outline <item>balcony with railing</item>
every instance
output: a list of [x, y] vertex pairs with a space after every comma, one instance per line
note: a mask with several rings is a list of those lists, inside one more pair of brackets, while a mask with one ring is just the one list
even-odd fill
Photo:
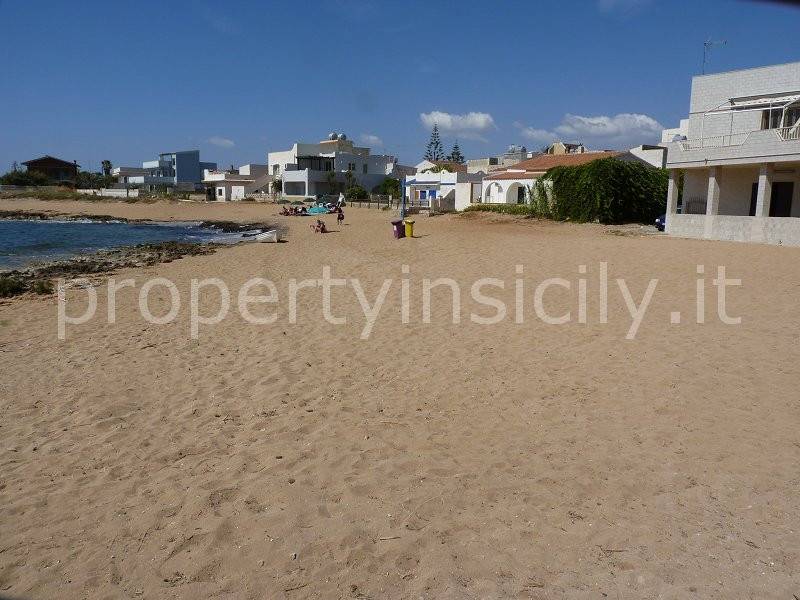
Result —
[[751, 132], [740, 133], [708, 137], [693, 139], [689, 139], [679, 142], [682, 149], [686, 151], [707, 148], [716, 148], [730, 146], [736, 146], [743, 145], [747, 140]]
[[707, 165], [733, 163], [794, 161], [800, 160], [800, 123], [790, 127], [772, 128], [683, 140], [668, 144], [667, 166], [671, 167]]
[[790, 127], [779, 128], [774, 130], [778, 137], [783, 141], [795, 141], [800, 140], [800, 123]]

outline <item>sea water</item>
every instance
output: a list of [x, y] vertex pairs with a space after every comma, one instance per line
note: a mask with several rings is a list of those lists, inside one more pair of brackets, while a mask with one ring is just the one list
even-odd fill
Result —
[[140, 244], [171, 241], [192, 242], [235, 242], [244, 239], [241, 233], [223, 233], [216, 229], [203, 227], [198, 222], [139, 222], [135, 223], [119, 222], [39, 220], [0, 220], [0, 270], [17, 269], [37, 263], [68, 258], [101, 250]]

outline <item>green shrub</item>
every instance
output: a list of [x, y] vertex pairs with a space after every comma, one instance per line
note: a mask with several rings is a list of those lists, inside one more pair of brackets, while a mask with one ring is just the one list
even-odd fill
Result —
[[526, 204], [498, 204], [491, 203], [487, 204], [472, 204], [465, 208], [465, 212], [470, 211], [491, 212], [505, 214], [531, 216], [535, 216], [532, 205]]
[[581, 222], [598, 221], [605, 224], [617, 224], [629, 222], [648, 223], [665, 211], [668, 179], [668, 172], [639, 162], [624, 161], [613, 158], [608, 158], [573, 167], [557, 167], [547, 172], [540, 185], [550, 187], [545, 194], [534, 192], [534, 204], [544, 196], [546, 207], [538, 206], [555, 219]]
[[31, 289], [34, 293], [42, 295], [48, 295], [53, 293], [54, 288], [51, 282], [46, 280], [37, 280], [32, 285]]
[[345, 194], [345, 198], [348, 200], [363, 200], [369, 198], [368, 192], [361, 186], [356, 184], [351, 186], [346, 189]]
[[399, 198], [401, 194], [401, 184], [399, 179], [388, 177], [383, 180], [382, 183], [374, 187], [372, 191], [377, 194], [384, 195], [390, 195], [394, 198]]
[[93, 189], [110, 188], [117, 181], [116, 177], [103, 175], [102, 173], [96, 173], [83, 171], [79, 171], [75, 184], [78, 189]]
[[45, 175], [36, 171], [27, 171], [13, 170], [0, 176], [0, 184], [6, 185], [27, 186], [40, 186], [51, 185], [50, 179]]
[[0, 275], [0, 297], [10, 297], [24, 293], [27, 290], [24, 282], [16, 278], [10, 276]]

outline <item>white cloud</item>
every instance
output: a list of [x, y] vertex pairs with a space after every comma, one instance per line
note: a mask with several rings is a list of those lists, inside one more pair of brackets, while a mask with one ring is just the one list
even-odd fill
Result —
[[381, 147], [384, 145], [383, 141], [379, 136], [371, 134], [363, 133], [360, 136], [361, 142], [367, 144], [371, 145], [373, 147]]
[[598, 116], [588, 117], [566, 114], [563, 121], [556, 129], [558, 133], [564, 136], [601, 140], [605, 140], [613, 144], [634, 145], [651, 141], [655, 141], [660, 137], [663, 126], [657, 121], [651, 117], [643, 114], [627, 113], [623, 113], [613, 116]]
[[213, 136], [207, 140], [208, 143], [219, 147], [226, 148], [231, 148], [235, 146], [235, 142], [230, 139], [218, 136]]
[[420, 113], [420, 119], [424, 126], [431, 130], [436, 123], [441, 132], [458, 136], [467, 139], [474, 139], [486, 141], [482, 134], [496, 127], [491, 114], [480, 112], [471, 112], [464, 114], [453, 114], [440, 111], [432, 111], [428, 113]]
[[631, 113], [622, 113], [612, 116], [585, 116], [566, 114], [560, 123], [552, 131], [518, 125], [523, 136], [533, 141], [547, 143], [557, 139], [570, 142], [582, 142], [592, 147], [626, 149], [640, 144], [657, 142], [660, 138], [663, 127], [658, 121], [647, 115]]
[[558, 136], [554, 133], [546, 130], [533, 128], [534, 127], [520, 127], [520, 134], [527, 139], [537, 143], [548, 144], [556, 140]]

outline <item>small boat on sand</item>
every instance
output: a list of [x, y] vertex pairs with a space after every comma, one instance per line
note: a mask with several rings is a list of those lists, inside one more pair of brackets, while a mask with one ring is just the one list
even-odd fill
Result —
[[254, 236], [255, 240], [259, 242], [267, 242], [276, 243], [280, 241], [280, 236], [278, 230], [270, 230], [263, 232], [259, 233]]

